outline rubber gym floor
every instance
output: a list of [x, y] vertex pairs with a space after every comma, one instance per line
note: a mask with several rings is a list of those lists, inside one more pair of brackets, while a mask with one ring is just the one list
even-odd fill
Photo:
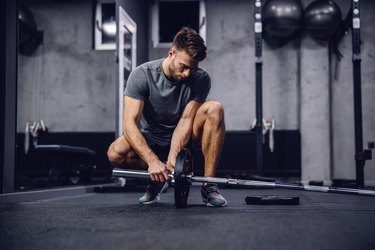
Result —
[[[137, 200], [143, 193], [142, 189], [116, 191], [111, 190], [61, 198], [2, 205], [0, 207], [0, 249], [54, 249], [215, 249], [342, 249], [375, 249], [375, 198], [371, 197], [287, 190], [263, 189], [235, 189], [221, 188], [222, 193], [228, 201], [228, 208], [213, 208], [204, 206], [200, 199], [200, 186], [195, 185], [191, 187], [187, 209], [176, 209], [174, 205], [173, 186], [162, 194], [160, 203], [149, 205], [138, 205]], [[300, 196], [301, 205], [247, 205], [244, 198], [249, 195], [265, 195]]]

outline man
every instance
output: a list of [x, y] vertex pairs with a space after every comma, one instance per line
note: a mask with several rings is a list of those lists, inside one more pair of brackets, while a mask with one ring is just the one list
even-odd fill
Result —
[[[139, 204], [149, 204], [159, 200], [161, 191], [167, 186], [168, 173], [173, 171], [177, 155], [180, 150], [190, 145], [202, 149], [205, 161], [205, 176], [211, 177], [215, 176], [225, 132], [224, 117], [224, 110], [220, 103], [206, 100], [211, 85], [211, 81], [208, 73], [198, 66], [199, 62], [205, 59], [207, 50], [204, 41], [198, 33], [190, 28], [183, 28], [176, 35], [166, 58], [149, 62], [139, 66], [130, 74], [125, 91], [124, 104], [124, 117], [123, 122], [124, 134], [112, 143], [108, 150], [108, 158], [113, 165], [118, 167], [147, 169], [152, 180], [147, 188], [145, 193], [139, 200]], [[217, 185], [204, 183], [201, 188], [202, 200], [208, 206], [226, 206], [227, 202], [220, 193]]]

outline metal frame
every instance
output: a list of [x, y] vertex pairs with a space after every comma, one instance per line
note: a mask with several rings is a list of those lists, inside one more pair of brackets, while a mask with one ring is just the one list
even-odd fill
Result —
[[124, 60], [125, 58], [122, 52], [124, 49], [124, 43], [123, 38], [126, 30], [132, 34], [131, 54], [132, 66], [131, 71], [135, 69], [137, 62], [137, 27], [136, 23], [127, 13], [120, 5], [119, 8], [119, 20], [118, 45], [118, 59], [119, 61], [118, 65], [119, 75], [117, 93], [117, 101], [116, 138], [123, 134], [123, 116], [124, 94], [124, 89], [125, 85], [124, 78]]
[[[4, 125], [5, 119], [4, 115], [5, 105], [4, 98], [5, 100], [5, 84], [0, 84], [0, 188], [1, 186], [0, 193], [4, 192], [3, 191], [3, 170], [4, 150]], [[0, 1], [0, 82], [5, 82], [5, 36], [5, 12], [6, 14], [5, 7], [5, 1]]]
[[262, 0], [255, 0], [254, 15], [255, 45], [255, 73], [256, 95], [256, 171], [257, 175], [263, 175], [263, 143], [264, 139], [263, 132], [263, 116], [262, 109], [263, 104], [262, 91], [262, 68], [263, 64], [262, 53], [262, 19], [261, 15], [262, 11]]
[[4, 135], [1, 142], [1, 146], [3, 158], [1, 163], [3, 167], [2, 176], [3, 184], [1, 188], [1, 193], [7, 193], [14, 192], [14, 183], [15, 161], [16, 137], [17, 91], [17, 58], [18, 48], [17, 44], [18, 24], [17, 26], [18, 20], [17, 0], [5, 0], [5, 44], [4, 48], [5, 61], [4, 77], [3, 81], [4, 87], [4, 101], [1, 112], [3, 113], [2, 123], [3, 122]]
[[374, 145], [368, 146], [371, 148], [364, 150], [363, 145], [363, 126], [362, 107], [362, 103], [361, 70], [361, 49], [360, 26], [360, 0], [352, 0], [352, 7], [351, 9], [353, 18], [352, 19], [352, 50], [353, 72], [353, 89], [354, 117], [355, 139], [355, 152], [356, 174], [356, 183], [358, 187], [362, 188], [365, 186], [364, 179], [364, 168], [367, 160], [372, 159], [372, 154], [371, 150], [373, 149]]

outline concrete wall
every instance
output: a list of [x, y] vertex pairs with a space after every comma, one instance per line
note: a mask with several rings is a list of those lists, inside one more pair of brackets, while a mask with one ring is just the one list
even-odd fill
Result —
[[[274, 49], [264, 42], [263, 53], [264, 58], [263, 75], [264, 117], [276, 119], [277, 129], [300, 129], [302, 137], [302, 177], [303, 181], [316, 180], [329, 182], [334, 178], [355, 179], [354, 145], [353, 85], [352, 78], [351, 43], [351, 33], [344, 37], [339, 48], [344, 57], [338, 64], [337, 79], [330, 78], [334, 73], [336, 62], [333, 58], [330, 65], [328, 44], [319, 44], [304, 34], [300, 40], [291, 41], [281, 48]], [[221, 101], [226, 109], [226, 124], [228, 130], [248, 130], [255, 115], [254, 33], [253, 2], [245, 0], [206, 0], [207, 22], [207, 36], [208, 58], [200, 65], [208, 70], [212, 79], [212, 90], [209, 97]], [[375, 96], [375, 69], [374, 65], [375, 37], [373, 31], [375, 3], [371, 1], [361, 1], [362, 5], [362, 78], [364, 133], [364, 142], [375, 140], [375, 105], [372, 105], [372, 100]], [[365, 177], [367, 182], [375, 181], [375, 161], [368, 161], [365, 170]], [[150, 44], [150, 60], [167, 56], [167, 49], [153, 49]], [[350, 1], [336, 0], [342, 11], [344, 19], [350, 6]], [[302, 0], [302, 4], [306, 7], [312, 0]], [[332, 123], [332, 131], [330, 127], [330, 119]]]
[[[66, 132], [77, 131], [115, 131], [116, 111], [116, 92], [118, 69], [115, 58], [115, 50], [105, 50], [101, 51], [93, 49], [94, 0], [64, 1], [33, 0], [21, 2], [31, 10], [38, 26], [38, 30], [44, 30], [44, 44], [38, 48], [32, 56], [18, 55], [18, 107], [17, 128], [18, 132], [24, 131], [26, 122], [43, 119], [51, 132], [62, 131]], [[121, 0], [116, 2], [117, 6], [122, 5], [127, 12], [137, 24], [137, 64], [141, 64], [148, 60], [148, 1]], [[104, 0], [108, 2], [115, 2], [110, 0]]]
[[115, 99], [116, 73], [115, 50], [99, 51], [93, 50], [93, 4], [91, 0], [68, 1], [40, 1], [22, 1], [32, 11], [39, 29], [44, 31], [44, 44], [38, 48], [32, 56], [19, 55], [18, 60], [18, 112], [17, 131], [24, 131], [26, 121], [33, 121], [43, 119], [50, 131], [115, 131]]
[[116, 0], [117, 7], [122, 6], [123, 8], [136, 23], [137, 25], [137, 66], [149, 60], [148, 53], [148, 45], [149, 41], [148, 26], [148, 19], [149, 21], [148, 10], [149, 6], [148, 4], [148, 0], [137, 0], [139, 1], [131, 0]]

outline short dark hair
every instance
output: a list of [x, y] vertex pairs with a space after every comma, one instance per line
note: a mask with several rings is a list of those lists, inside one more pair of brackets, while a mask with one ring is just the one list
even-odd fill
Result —
[[186, 52], [193, 60], [202, 61], [206, 58], [207, 52], [207, 48], [203, 39], [194, 29], [188, 27], [184, 27], [176, 34], [173, 40], [172, 46], [176, 48], [178, 50], [182, 50]]

